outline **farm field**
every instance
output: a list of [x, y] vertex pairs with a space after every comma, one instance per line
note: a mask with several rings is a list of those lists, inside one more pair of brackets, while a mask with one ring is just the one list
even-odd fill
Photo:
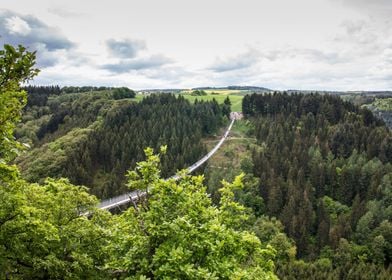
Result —
[[[228, 90], [226, 89], [222, 90], [218, 90], [204, 90], [208, 94], [199, 96], [191, 95], [191, 90], [187, 91], [183, 91], [180, 93], [176, 93], [176, 95], [181, 95], [188, 100], [193, 103], [196, 99], [200, 101], [207, 101], [211, 100], [215, 98], [218, 103], [221, 104], [223, 103], [227, 96], [229, 96], [231, 103], [231, 111], [236, 112], [242, 112], [242, 100], [245, 94], [250, 94], [253, 92], [246, 90]], [[144, 98], [144, 94], [137, 93], [135, 97], [134, 101], [139, 102]]]
[[189, 94], [192, 92], [188, 91], [185, 91], [181, 93], [185, 98], [192, 102], [193, 102], [197, 99], [198, 100], [203, 100], [205, 101], [212, 100], [214, 97], [219, 104], [223, 103], [225, 98], [229, 96], [232, 105], [231, 106], [231, 111], [237, 112], [241, 112], [242, 110], [242, 102], [243, 96], [251, 92], [247, 91], [235, 90], [228, 90], [224, 89], [226, 90], [206, 90], [204, 91], [208, 94], [207, 95], [201, 96], [196, 96]]

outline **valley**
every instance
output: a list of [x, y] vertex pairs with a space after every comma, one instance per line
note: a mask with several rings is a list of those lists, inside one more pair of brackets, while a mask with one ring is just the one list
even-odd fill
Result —
[[[176, 93], [136, 93], [133, 97], [114, 98], [114, 89], [93, 92], [50, 94], [42, 106], [31, 105], [27, 107], [22, 122], [15, 132], [34, 146], [15, 160], [28, 180], [38, 182], [47, 177], [68, 177], [72, 183], [87, 185], [90, 193], [102, 198], [112, 198], [100, 204], [102, 209], [114, 208], [123, 212], [131, 201], [143, 200], [149, 191], [139, 189], [128, 194], [125, 182], [132, 172], [125, 176], [127, 170], [137, 167], [136, 161], [143, 160], [141, 148], [149, 146], [156, 150], [166, 144], [160, 167], [164, 178], [185, 167], [200, 167], [195, 173], [202, 176], [212, 202], [219, 206], [222, 200], [221, 182], [235, 181], [237, 176], [242, 173], [243, 187], [233, 192], [235, 201], [242, 204], [250, 216], [249, 223], [242, 228], [252, 229], [261, 240], [277, 249], [276, 272], [280, 277], [313, 277], [347, 275], [344, 267], [350, 265], [353, 276], [361, 272], [363, 267], [368, 267], [370, 273], [379, 273], [388, 279], [390, 258], [388, 250], [390, 244], [387, 196], [391, 185], [392, 137], [382, 120], [373, 115], [365, 106], [360, 107], [333, 95], [313, 93], [290, 93], [280, 92], [251, 94], [236, 90], [191, 91]], [[228, 116], [233, 109], [243, 112], [245, 118], [235, 121], [229, 135], [225, 129], [230, 122]], [[103, 143], [94, 139], [108, 139], [110, 149], [105, 152]], [[373, 106], [381, 110], [389, 110], [376, 99]], [[193, 164], [204, 155], [211, 156], [205, 163]], [[339, 261], [343, 254], [350, 260], [344, 264]], [[379, 239], [384, 240], [383, 247], [375, 247]], [[364, 261], [360, 264], [355, 263], [358, 258]], [[36, 120], [26, 116], [39, 116]], [[227, 96], [231, 102], [227, 108]]]

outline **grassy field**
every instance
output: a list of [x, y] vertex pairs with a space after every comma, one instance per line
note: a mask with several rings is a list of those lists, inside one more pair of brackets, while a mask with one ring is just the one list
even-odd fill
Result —
[[140, 94], [136, 94], [135, 99], [135, 101], [140, 102], [144, 97], [144, 95]]
[[205, 100], [205, 101], [214, 99], [215, 98], [218, 103], [223, 103], [225, 98], [228, 96], [232, 104], [230, 109], [234, 112], [241, 112], [242, 110], [242, 100], [244, 95], [248, 93], [248, 91], [234, 90], [228, 90], [224, 89], [226, 90], [206, 90], [207, 94], [208, 95], [200, 96], [194, 96], [190, 94], [190, 91], [185, 91], [181, 93], [185, 98], [192, 102], [194, 102], [196, 99], [201, 100]]
[[[231, 111], [236, 112], [242, 112], [242, 100], [244, 95], [248, 93], [248, 91], [234, 90], [206, 90], [207, 95], [201, 96], [195, 96], [191, 95], [191, 91], [184, 91], [179, 94], [191, 102], [194, 102], [196, 99], [202, 101], [202, 100], [207, 101], [214, 99], [220, 104], [222, 104], [228, 95], [231, 102]], [[144, 95], [140, 94], [136, 94], [135, 101], [139, 102], [143, 99]]]

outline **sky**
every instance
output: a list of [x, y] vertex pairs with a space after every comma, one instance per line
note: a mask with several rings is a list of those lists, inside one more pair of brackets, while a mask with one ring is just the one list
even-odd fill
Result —
[[99, 0], [69, 0], [65, 1], [37, 0], [0, 0], [0, 44], [22, 44], [37, 53], [37, 65], [41, 72], [31, 83], [39, 85], [68, 85], [125, 86], [135, 89], [168, 88], [188, 88], [204, 86], [222, 86], [237, 85], [260, 86], [279, 90], [290, 89], [313, 90], [392, 90], [392, 0], [386, 0], [163, 0]]

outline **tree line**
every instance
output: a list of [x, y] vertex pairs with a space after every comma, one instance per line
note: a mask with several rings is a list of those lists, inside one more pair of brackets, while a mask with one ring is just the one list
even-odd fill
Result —
[[99, 92], [113, 90], [113, 95], [115, 99], [128, 98], [134, 98], [136, 94], [133, 90], [126, 87], [109, 87], [83, 86], [82, 87], [76, 86], [67, 86], [61, 87], [57, 85], [47, 86], [41, 86], [30, 85], [22, 87], [22, 90], [24, 90], [28, 93], [27, 98], [27, 103], [25, 109], [34, 106], [43, 106], [47, 105], [48, 100], [50, 96], [56, 96], [62, 94], [79, 93], [94, 92], [101, 91]]

